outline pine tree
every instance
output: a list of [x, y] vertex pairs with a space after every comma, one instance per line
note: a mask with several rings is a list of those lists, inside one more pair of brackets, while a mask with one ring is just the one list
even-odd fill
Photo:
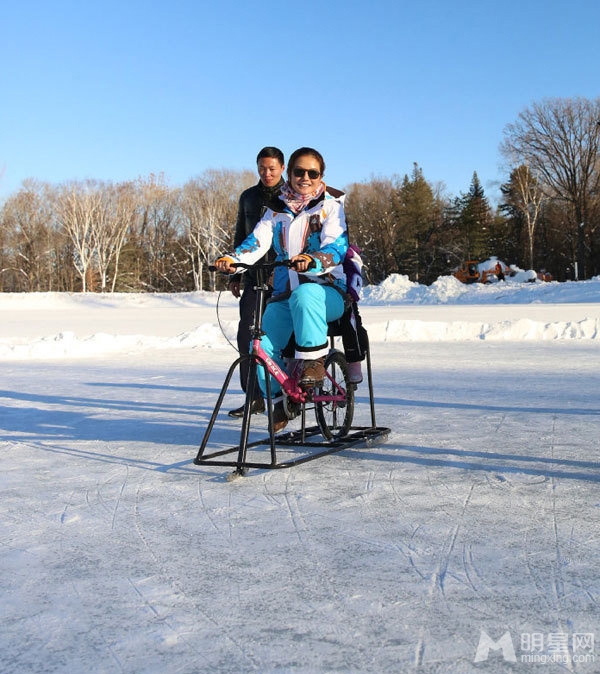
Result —
[[440, 225], [442, 208], [431, 187], [424, 177], [421, 168], [415, 162], [411, 176], [405, 175], [401, 185], [396, 189], [394, 197], [394, 210], [399, 224], [395, 246], [395, 255], [398, 267], [414, 281], [422, 281], [433, 257], [430, 244], [431, 238]]
[[493, 222], [493, 215], [488, 201], [476, 172], [474, 172], [469, 192], [460, 198], [460, 211], [458, 222], [464, 248], [469, 259], [482, 260], [494, 252], [488, 250], [488, 243], [491, 232], [491, 226]]

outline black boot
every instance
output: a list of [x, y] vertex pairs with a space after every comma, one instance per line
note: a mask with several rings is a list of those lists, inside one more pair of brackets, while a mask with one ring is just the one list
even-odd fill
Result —
[[[262, 398], [257, 398], [252, 401], [250, 409], [250, 414], [260, 414], [265, 411], [265, 407], [264, 402]], [[245, 405], [240, 406], [242, 407], [228, 411], [228, 415], [233, 418], [242, 418], [244, 413]]]

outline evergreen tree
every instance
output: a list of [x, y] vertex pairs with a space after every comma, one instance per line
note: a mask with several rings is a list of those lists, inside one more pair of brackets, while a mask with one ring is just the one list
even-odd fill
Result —
[[426, 180], [420, 167], [415, 162], [411, 176], [405, 175], [401, 185], [396, 189], [394, 197], [394, 210], [399, 224], [395, 248], [395, 254], [398, 268], [408, 275], [413, 281], [422, 282], [429, 280], [428, 273], [432, 262], [436, 257], [432, 241], [442, 222], [441, 214], [443, 209], [439, 199], [435, 196], [432, 187]]
[[420, 249], [427, 230], [429, 226], [429, 210], [433, 197], [431, 189], [425, 180], [419, 166], [415, 163], [413, 167], [412, 177], [405, 175], [401, 185], [396, 190], [394, 201], [394, 206], [399, 224], [398, 237], [395, 245], [398, 268], [402, 270], [414, 280], [419, 281], [420, 263]]
[[484, 259], [494, 252], [489, 250], [488, 244], [491, 233], [491, 228], [493, 221], [492, 211], [476, 172], [474, 172], [469, 192], [460, 198], [460, 212], [458, 222], [464, 249], [468, 258], [478, 260]]

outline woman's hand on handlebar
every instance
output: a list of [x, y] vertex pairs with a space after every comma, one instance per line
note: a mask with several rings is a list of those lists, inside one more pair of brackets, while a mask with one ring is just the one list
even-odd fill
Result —
[[237, 270], [235, 266], [235, 260], [228, 256], [222, 256], [215, 261], [214, 266], [217, 271], [230, 274], [236, 273]]
[[315, 261], [310, 255], [303, 253], [292, 257], [290, 261], [295, 271], [300, 272], [304, 272], [311, 268], [315, 266]]
[[209, 266], [209, 271], [216, 271], [229, 274], [234, 274], [244, 269], [254, 269], [271, 270], [275, 267], [282, 266], [295, 269], [297, 271], [302, 272], [306, 271], [315, 266], [315, 261], [309, 254], [299, 254], [290, 259], [277, 261], [259, 262], [248, 264], [240, 262], [236, 262], [232, 257], [226, 255], [219, 258], [215, 261], [214, 265]]

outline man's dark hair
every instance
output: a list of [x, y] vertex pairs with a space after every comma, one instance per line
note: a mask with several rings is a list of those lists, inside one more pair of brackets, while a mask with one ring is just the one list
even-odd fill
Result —
[[273, 158], [277, 159], [282, 166], [285, 164], [284, 155], [282, 151], [278, 148], [273, 146], [268, 146], [261, 149], [256, 158], [256, 162], [258, 165], [259, 160], [263, 158]]

